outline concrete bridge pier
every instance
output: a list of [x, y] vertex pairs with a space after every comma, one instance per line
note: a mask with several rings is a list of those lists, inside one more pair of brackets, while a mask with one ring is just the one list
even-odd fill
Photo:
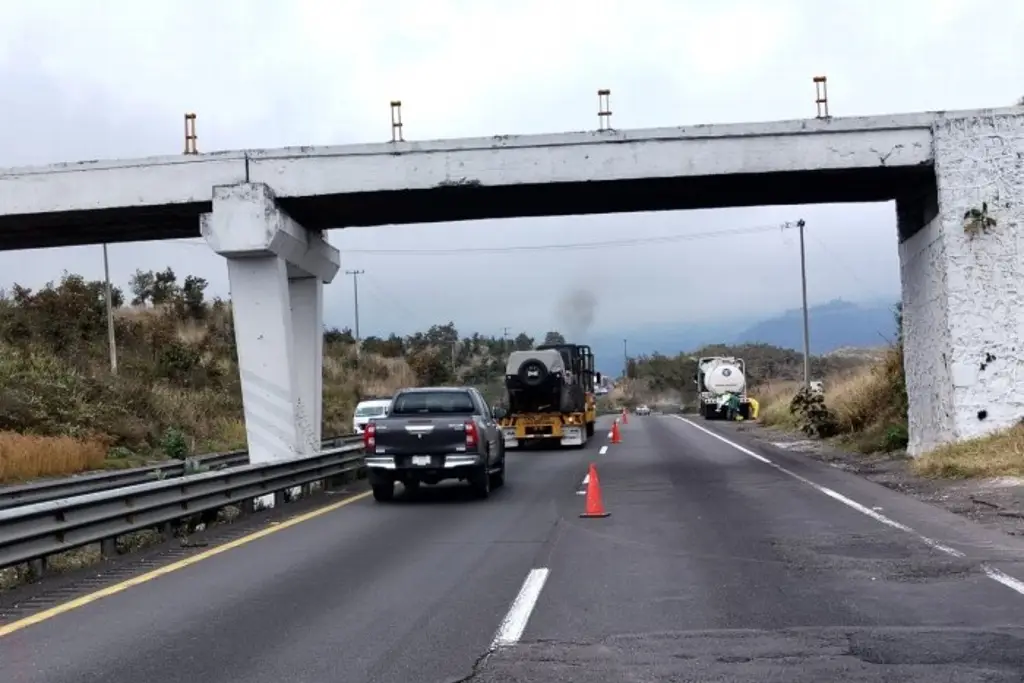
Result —
[[212, 248], [227, 259], [247, 437], [251, 463], [262, 463], [291, 459], [319, 451], [322, 439], [323, 285], [332, 281], [340, 267], [339, 251], [326, 242], [321, 232], [305, 229], [280, 208], [269, 186], [257, 182], [213, 187], [213, 211], [201, 217], [202, 234]]
[[1024, 419], [1024, 111], [1016, 111], [934, 119], [932, 126], [934, 177], [897, 197], [904, 333], [904, 358], [909, 405], [909, 454], [918, 455], [942, 445], [984, 435]]

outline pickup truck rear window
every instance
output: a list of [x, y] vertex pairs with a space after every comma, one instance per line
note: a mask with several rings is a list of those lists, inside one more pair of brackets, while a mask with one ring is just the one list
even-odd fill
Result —
[[453, 414], [475, 413], [476, 408], [469, 394], [461, 392], [414, 392], [397, 396], [392, 407], [391, 415]]

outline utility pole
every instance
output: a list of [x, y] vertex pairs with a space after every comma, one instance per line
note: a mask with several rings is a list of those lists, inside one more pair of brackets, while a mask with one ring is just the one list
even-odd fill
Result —
[[789, 228], [796, 227], [799, 231], [800, 255], [800, 262], [802, 293], [803, 340], [804, 368], [804, 389], [810, 389], [810, 359], [809, 336], [809, 320], [807, 292], [806, 264], [804, 230], [806, 222], [802, 219], [798, 219], [795, 224], [787, 222], [784, 227]]
[[623, 378], [628, 380], [628, 360], [627, 339], [623, 339], [624, 359], [624, 367]]
[[115, 333], [112, 300], [112, 290], [110, 281], [108, 251], [107, 245], [105, 242], [102, 246], [105, 282], [105, 299], [108, 333], [108, 342], [111, 372], [115, 375], [117, 374], [117, 357]]
[[358, 276], [364, 274], [365, 270], [346, 270], [346, 275], [350, 275], [353, 277], [354, 295], [354, 331], [356, 346], [356, 357], [358, 358], [360, 354], [360, 344], [359, 309], [358, 282]]

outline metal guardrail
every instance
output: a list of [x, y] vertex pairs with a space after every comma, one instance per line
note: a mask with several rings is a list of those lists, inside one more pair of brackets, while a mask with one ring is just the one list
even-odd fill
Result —
[[[162, 479], [177, 478], [185, 476], [185, 462], [170, 462], [149, 466], [52, 479], [0, 487], [0, 511], [20, 506], [75, 496], [83, 495], [156, 481]], [[248, 450], [239, 450], [222, 453], [199, 456], [195, 459], [203, 466], [222, 468], [248, 464]], [[357, 442], [361, 437], [355, 433], [325, 438], [321, 448], [329, 449]]]
[[0, 510], [0, 568], [27, 562], [219, 508], [360, 469], [363, 465], [362, 443], [345, 445], [313, 456], [273, 463], [244, 465], [223, 470], [186, 475], [173, 479], [121, 487], [116, 489]]

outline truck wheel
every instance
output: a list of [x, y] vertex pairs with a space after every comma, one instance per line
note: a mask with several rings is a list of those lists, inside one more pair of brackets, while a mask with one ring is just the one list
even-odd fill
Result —
[[498, 472], [493, 473], [489, 475], [490, 482], [489, 483], [491, 490], [499, 488], [505, 484], [505, 466], [504, 461], [502, 461], [501, 468]]
[[595, 422], [588, 422], [586, 425], [586, 435], [588, 438], [595, 436], [596, 427]]
[[477, 497], [481, 499], [485, 499], [489, 497], [492, 488], [491, 481], [491, 477], [485, 466], [478, 472], [471, 476], [470, 483]]
[[388, 502], [392, 500], [394, 496], [394, 484], [392, 483], [373, 484], [372, 491], [374, 499], [379, 502]]

